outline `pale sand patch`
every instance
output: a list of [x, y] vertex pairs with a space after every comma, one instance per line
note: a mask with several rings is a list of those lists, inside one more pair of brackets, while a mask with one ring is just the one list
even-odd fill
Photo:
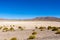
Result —
[[53, 26], [60, 27], [60, 22], [48, 21], [0, 21], [0, 25], [4, 26], [3, 25], [10, 27], [8, 26], [13, 25], [15, 25], [14, 29], [15, 28], [19, 26], [25, 27], [27, 29], [32, 29], [36, 27], [37, 26], [38, 27], [42, 26], [46, 27], [49, 26]]

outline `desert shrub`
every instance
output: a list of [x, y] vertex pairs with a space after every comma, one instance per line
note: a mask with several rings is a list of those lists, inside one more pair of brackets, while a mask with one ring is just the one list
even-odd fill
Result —
[[39, 27], [39, 29], [46, 29], [46, 27]]
[[21, 30], [24, 30], [22, 27]]
[[53, 28], [50, 26], [47, 27], [48, 31], [49, 30]]
[[25, 30], [20, 26], [19, 25], [18, 29], [23, 30]]
[[3, 27], [0, 27], [0, 31], [2, 28]]
[[19, 29], [23, 27], [19, 26], [18, 29]]
[[60, 34], [60, 30], [59, 30], [54, 34]]
[[13, 27], [12, 26], [9, 30], [11, 31], [15, 31]]
[[9, 30], [6, 26], [4, 29], [3, 27], [3, 32], [5, 32], [9, 31]]
[[45, 29], [47, 28], [45, 27], [40, 27], [38, 28], [41, 29], [42, 32], [44, 28]]
[[32, 35], [36, 35], [38, 33], [34, 31], [32, 34]]
[[56, 27], [52, 27], [52, 31], [57, 31], [59, 29]]
[[37, 37], [35, 35], [31, 35], [31, 37], [30, 35], [28, 39], [35, 39]]
[[9, 40], [18, 40], [16, 39], [18, 38], [14, 37]]
[[38, 29], [37, 25], [35, 28], [36, 29]]
[[15, 25], [11, 25], [14, 27], [15, 27]]

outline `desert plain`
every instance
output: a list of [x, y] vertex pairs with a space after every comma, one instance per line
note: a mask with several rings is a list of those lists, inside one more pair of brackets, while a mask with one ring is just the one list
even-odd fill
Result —
[[[2, 27], [2, 30], [1, 28], [0, 31], [0, 40], [60, 40], [60, 34], [55, 34], [56, 31], [52, 31], [47, 29], [45, 29], [42, 31], [39, 29], [38, 28], [41, 27], [46, 27], [47, 28], [49, 26], [56, 27], [60, 27], [60, 22], [50, 21], [0, 21], [0, 27]], [[9, 29], [11, 27], [15, 28], [14, 29], [14, 31], [5, 31], [7, 32], [2, 31], [3, 29], [4, 27], [5, 29], [5, 27]], [[31, 36], [33, 32], [36, 32], [35, 36], [34, 34], [35, 38], [33, 39], [28, 39], [30, 35]], [[18, 27], [22, 28], [21, 27], [23, 28], [23, 30], [19, 30]], [[10, 39], [12, 38], [16, 37], [15, 38], [17, 39]], [[36, 27], [37, 27], [37, 28], [36, 28]]]

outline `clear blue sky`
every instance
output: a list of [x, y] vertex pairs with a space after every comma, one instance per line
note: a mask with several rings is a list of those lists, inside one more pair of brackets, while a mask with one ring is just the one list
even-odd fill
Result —
[[14, 19], [24, 19], [31, 18], [38, 17], [41, 16], [39, 17], [44, 16], [49, 16], [60, 17], [60, 0], [0, 0], [0, 18]]

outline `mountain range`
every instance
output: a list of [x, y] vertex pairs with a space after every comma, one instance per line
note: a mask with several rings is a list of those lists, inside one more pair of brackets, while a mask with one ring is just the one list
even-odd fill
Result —
[[56, 21], [60, 22], [60, 18], [54, 17], [35, 17], [37, 18], [27, 19], [0, 19], [0, 21]]

